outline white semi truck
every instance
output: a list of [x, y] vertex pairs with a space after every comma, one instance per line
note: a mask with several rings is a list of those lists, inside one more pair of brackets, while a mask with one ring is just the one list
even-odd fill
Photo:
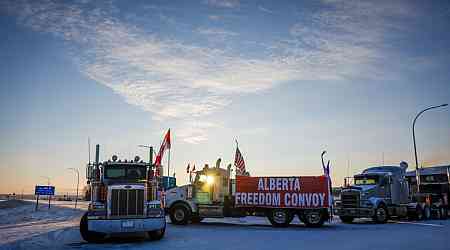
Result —
[[226, 169], [220, 168], [217, 163], [215, 167], [211, 168], [206, 165], [202, 170], [195, 172], [194, 181], [190, 184], [170, 189], [166, 193], [166, 210], [173, 224], [184, 224], [200, 222], [204, 218], [243, 217], [249, 215], [266, 216], [274, 227], [287, 227], [296, 215], [300, 220], [310, 227], [318, 227], [330, 218], [330, 190], [328, 177], [324, 176], [262, 176], [258, 177], [242, 176], [236, 176], [236, 180], [231, 178], [231, 165]]

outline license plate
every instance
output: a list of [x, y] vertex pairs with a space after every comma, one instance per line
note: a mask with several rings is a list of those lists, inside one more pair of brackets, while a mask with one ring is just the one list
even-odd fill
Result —
[[123, 221], [122, 223], [122, 227], [125, 228], [130, 228], [134, 227], [134, 222], [132, 221]]

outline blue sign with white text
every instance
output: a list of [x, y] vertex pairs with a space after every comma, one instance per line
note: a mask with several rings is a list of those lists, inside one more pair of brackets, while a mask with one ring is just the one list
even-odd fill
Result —
[[36, 186], [35, 189], [35, 195], [54, 195], [55, 193], [55, 187], [53, 186]]

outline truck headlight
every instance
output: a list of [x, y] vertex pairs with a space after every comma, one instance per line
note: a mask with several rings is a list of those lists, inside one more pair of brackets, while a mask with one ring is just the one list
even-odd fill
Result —
[[164, 210], [160, 208], [151, 208], [147, 209], [147, 215], [148, 217], [152, 217], [156, 218], [163, 217], [164, 215]]
[[212, 185], [214, 182], [214, 177], [212, 176], [207, 176], [206, 182], [208, 183], [206, 184]]

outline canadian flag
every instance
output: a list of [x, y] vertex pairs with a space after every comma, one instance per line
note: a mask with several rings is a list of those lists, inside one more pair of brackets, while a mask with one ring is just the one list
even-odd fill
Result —
[[155, 160], [155, 165], [159, 166], [160, 164], [161, 166], [161, 161], [163, 156], [166, 149], [170, 149], [171, 148], [170, 129], [169, 129], [166, 134], [160, 148]]

